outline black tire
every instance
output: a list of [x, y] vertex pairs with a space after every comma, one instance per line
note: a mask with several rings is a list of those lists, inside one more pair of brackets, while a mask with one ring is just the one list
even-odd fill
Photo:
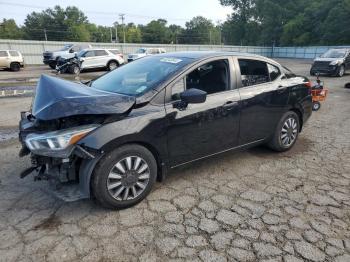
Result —
[[339, 67], [337, 71], [336, 76], [340, 77], [344, 76], [345, 72], [345, 68], [344, 65], [343, 65], [339, 66]]
[[348, 84], [347, 82], [344, 86], [344, 88], [350, 89], [350, 81]]
[[16, 72], [20, 70], [20, 64], [16, 62], [12, 62], [10, 65], [10, 70]]
[[[150, 192], [157, 178], [157, 163], [152, 153], [144, 147], [136, 144], [128, 144], [120, 147], [109, 153], [99, 161], [94, 170], [92, 180], [91, 182], [93, 195], [102, 206], [112, 209], [124, 209], [136, 205], [146, 197]], [[107, 187], [108, 186], [109, 176], [112, 170], [115, 170], [116, 165], [129, 157], [140, 157], [148, 166], [149, 176], [148, 181], [143, 189], [138, 189], [142, 191], [135, 198], [126, 200], [114, 198]], [[127, 188], [131, 189], [132, 185], [127, 185], [123, 184], [116, 188], [116, 191], [123, 190], [117, 195], [124, 198], [126, 189]], [[130, 183], [134, 183], [127, 180], [126, 172], [120, 176], [122, 176], [124, 180], [120, 179], [121, 182]], [[134, 160], [132, 167], [136, 165]], [[134, 173], [136, 174], [137, 167]], [[122, 189], [123, 186], [125, 190]]]
[[69, 69], [69, 72], [72, 74], [78, 75], [80, 72], [80, 68], [79, 66], [74, 64], [75, 65], [71, 65]]
[[57, 62], [55, 61], [50, 61], [49, 64], [48, 64], [51, 69], [55, 69], [57, 64]]
[[[300, 129], [300, 121], [299, 117], [296, 113], [292, 111], [288, 111], [283, 115], [278, 124], [273, 135], [273, 136], [269, 142], [268, 145], [271, 149], [278, 152], [282, 152], [290, 150], [294, 145], [297, 140]], [[284, 129], [285, 125], [289, 119], [293, 119], [295, 121], [296, 125], [296, 126], [291, 132], [294, 136], [294, 138], [290, 145], [283, 144], [282, 137], [286, 132], [282, 132], [282, 128]], [[292, 133], [294, 129], [296, 130], [296, 133]], [[289, 135], [291, 133], [288, 133], [288, 137]]]
[[321, 107], [321, 103], [317, 101], [318, 102], [313, 102], [312, 110], [314, 111], [318, 111]]
[[110, 71], [111, 71], [119, 67], [119, 65], [117, 61], [111, 60], [113, 61], [109, 61], [107, 65], [107, 70]]

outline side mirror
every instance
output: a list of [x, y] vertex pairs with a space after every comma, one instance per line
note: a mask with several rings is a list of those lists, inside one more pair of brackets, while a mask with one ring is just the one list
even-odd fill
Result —
[[188, 104], [192, 104], [203, 103], [206, 101], [207, 93], [204, 91], [198, 89], [192, 88], [180, 93], [180, 101], [175, 102], [173, 105], [173, 107], [178, 109], [182, 111], [183, 110], [185, 110], [188, 105]]

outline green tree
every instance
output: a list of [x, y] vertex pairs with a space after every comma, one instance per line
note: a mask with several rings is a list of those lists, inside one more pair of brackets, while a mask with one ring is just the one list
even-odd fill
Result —
[[3, 19], [1, 23], [0, 21], [0, 38], [3, 39], [20, 39], [23, 37], [23, 33], [20, 27], [18, 27], [14, 19]]
[[220, 43], [220, 39], [218, 39], [220, 36], [219, 28], [214, 26], [214, 25], [211, 20], [205, 18], [201, 16], [193, 17], [190, 21], [185, 24], [186, 28], [180, 37], [181, 43], [198, 44], [218, 44]]
[[157, 19], [159, 20], [154, 20], [147, 24], [146, 26], [140, 27], [142, 35], [142, 41], [145, 43], [169, 44], [170, 43], [168, 27], [165, 25], [167, 25], [167, 21], [163, 19]]

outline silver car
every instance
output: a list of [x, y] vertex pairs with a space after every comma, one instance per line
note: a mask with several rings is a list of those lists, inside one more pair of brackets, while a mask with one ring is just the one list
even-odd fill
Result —
[[160, 54], [162, 53], [166, 53], [166, 50], [163, 48], [139, 48], [135, 53], [131, 54], [128, 55], [128, 62], [130, 62], [138, 59], [144, 57], [151, 55]]

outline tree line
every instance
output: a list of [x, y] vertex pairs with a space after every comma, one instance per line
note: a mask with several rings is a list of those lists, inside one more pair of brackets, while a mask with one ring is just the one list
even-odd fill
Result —
[[343, 45], [350, 44], [350, 0], [219, 0], [221, 5], [231, 6], [233, 11], [224, 22], [215, 24], [210, 20], [202, 16], [198, 16], [185, 23], [184, 27], [169, 23], [164, 19], [151, 20], [147, 25], [137, 25], [133, 23], [123, 24], [116, 22], [111, 27], [98, 25], [90, 22], [85, 14], [76, 7], [71, 6], [64, 8], [57, 6], [38, 12], [33, 12], [27, 15], [23, 26], [18, 26], [13, 19], [4, 19], [0, 24], [0, 39], [18, 39], [64, 41], [107, 42], [146, 43], [169, 44], [195, 44], [258, 45], [270, 46], [287, 45], [297, 46], [308, 45]]

